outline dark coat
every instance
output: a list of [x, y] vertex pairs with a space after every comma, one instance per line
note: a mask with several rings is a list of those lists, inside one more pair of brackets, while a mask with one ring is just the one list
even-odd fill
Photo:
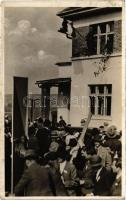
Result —
[[41, 166], [36, 163], [34, 163], [26, 170], [22, 176], [22, 177], [17, 185], [16, 184], [15, 191], [15, 195], [18, 196], [19, 196], [22, 191], [24, 191], [25, 196], [53, 196], [55, 195], [54, 188], [52, 186], [52, 181], [51, 183], [49, 173], [47, 168]]
[[36, 136], [31, 136], [28, 141], [27, 146], [28, 149], [32, 149], [36, 151], [34, 152], [38, 152], [39, 150], [39, 144], [37, 139]]
[[63, 119], [59, 121], [59, 126], [61, 127], [65, 127], [66, 125], [65, 119], [64, 121]]
[[105, 167], [104, 166], [100, 172], [98, 181], [97, 179], [96, 181], [96, 171], [93, 176], [94, 188], [94, 195], [105, 196], [111, 195], [110, 194], [110, 189], [111, 187], [110, 183], [111, 185], [110, 176], [110, 172], [107, 171]]
[[36, 134], [37, 140], [38, 138], [39, 150], [39, 155], [42, 156], [49, 151], [49, 147], [51, 142], [50, 137], [50, 130], [48, 128], [44, 127], [40, 129], [39, 128]]
[[67, 161], [66, 160], [66, 164], [62, 174], [62, 177], [64, 181], [64, 185], [65, 185], [68, 196], [76, 196], [77, 193], [77, 189], [79, 185], [79, 178], [77, 176], [77, 171], [74, 165]]
[[52, 180], [52, 184], [54, 188], [56, 195], [57, 196], [67, 196], [67, 193], [64, 185], [61, 179], [61, 176], [58, 170], [57, 170], [53, 167], [51, 167], [49, 168], [50, 180]]
[[121, 152], [121, 141], [117, 138], [119, 137], [114, 137], [116, 138], [107, 138], [105, 143], [104, 144], [105, 146], [110, 147], [111, 151], [113, 151], [114, 154], [117, 150], [117, 152]]

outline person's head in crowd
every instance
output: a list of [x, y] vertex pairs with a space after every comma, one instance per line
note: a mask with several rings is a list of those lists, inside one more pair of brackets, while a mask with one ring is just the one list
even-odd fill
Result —
[[31, 165], [35, 163], [37, 159], [37, 155], [34, 150], [30, 149], [29, 148], [26, 152], [25, 157], [24, 156], [25, 160], [26, 166], [29, 168]]
[[80, 133], [75, 131], [73, 134], [75, 137], [76, 138], [78, 139], [80, 135]]
[[28, 132], [29, 137], [34, 136], [35, 132], [35, 130], [34, 126], [30, 126], [32, 127], [29, 127]]
[[61, 119], [59, 120], [63, 120], [63, 117], [62, 116], [58, 117]]
[[100, 136], [96, 136], [94, 139], [94, 145], [96, 151], [101, 145], [101, 137]]
[[91, 156], [90, 160], [90, 164], [93, 170], [96, 170], [102, 167], [102, 158], [101, 157], [97, 155], [92, 155], [94, 156]]
[[104, 132], [104, 126], [99, 126], [99, 130], [101, 134], [102, 133]]
[[43, 120], [40, 116], [37, 121], [37, 124], [38, 128], [42, 128], [43, 126]]
[[73, 135], [73, 130], [69, 127], [71, 126], [66, 126], [64, 129], [68, 135]]
[[51, 127], [51, 123], [49, 119], [45, 119], [44, 123], [43, 123], [45, 127], [51, 128], [49, 127]]
[[60, 131], [59, 131], [58, 135], [59, 133], [59, 141], [60, 143], [64, 143], [66, 145], [65, 139], [66, 141], [66, 136], [69, 134], [65, 132], [67, 131], [62, 130]]
[[72, 148], [76, 146], [77, 144], [77, 140], [75, 138], [71, 138], [68, 145]]
[[110, 125], [112, 126], [108, 127], [107, 132], [107, 137], [110, 138], [115, 138], [117, 135], [117, 127], [114, 125]]
[[105, 132], [106, 131], [109, 125], [109, 123], [107, 122], [104, 122], [103, 124]]
[[36, 129], [38, 126], [36, 121], [34, 121], [33, 124], [34, 128]]
[[92, 130], [92, 134], [94, 137], [99, 135], [100, 133], [99, 129], [97, 128], [93, 128]]
[[80, 121], [82, 127], [84, 127], [86, 121], [84, 120], [86, 119], [81, 119], [81, 123]]

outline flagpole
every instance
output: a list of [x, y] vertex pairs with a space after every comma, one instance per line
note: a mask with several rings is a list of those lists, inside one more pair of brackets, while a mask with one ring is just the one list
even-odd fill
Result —
[[13, 182], [14, 177], [13, 166], [15, 165], [13, 164], [14, 158], [13, 160], [14, 154], [14, 120], [13, 122], [14, 118], [14, 78], [13, 81], [13, 85], [12, 100], [12, 131], [11, 135], [12, 133], [11, 138], [11, 195], [15, 194], [14, 193], [14, 180]]

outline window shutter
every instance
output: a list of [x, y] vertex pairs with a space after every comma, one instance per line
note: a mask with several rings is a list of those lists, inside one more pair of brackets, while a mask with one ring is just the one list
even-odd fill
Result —
[[72, 39], [72, 57], [76, 57], [85, 56], [87, 55], [87, 46], [86, 37], [89, 31], [89, 26], [85, 26], [87, 27], [80, 27], [75, 29], [76, 35], [77, 36]]

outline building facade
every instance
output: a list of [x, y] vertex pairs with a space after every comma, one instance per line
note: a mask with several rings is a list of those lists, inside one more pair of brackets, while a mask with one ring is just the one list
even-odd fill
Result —
[[72, 39], [72, 53], [71, 62], [57, 63], [59, 67], [59, 79], [62, 78], [66, 79], [70, 78], [69, 84], [66, 86], [67, 90], [67, 94], [62, 93], [65, 91], [65, 87], [59, 90], [58, 95], [62, 94], [63, 96], [68, 97], [69, 106], [59, 106], [57, 109], [57, 119], [61, 114], [66, 121], [73, 126], [79, 126], [82, 118], [86, 119], [90, 111], [93, 115], [90, 124], [91, 127], [97, 127], [101, 125], [106, 121], [109, 125], [114, 124], [121, 130], [122, 116], [122, 38], [121, 34], [122, 14], [121, 7], [97, 8], [92, 7], [88, 8], [76, 7], [71, 7], [63, 10], [57, 14], [57, 15], [63, 19], [62, 27], [60, 28], [59, 32], [66, 34], [66, 39]]
[[89, 112], [91, 111], [93, 115], [90, 126], [98, 126], [106, 122], [117, 125], [118, 128], [121, 128], [122, 114], [122, 81], [121, 56], [122, 52], [121, 21], [122, 17], [121, 8], [68, 8], [57, 14], [67, 21], [69, 25], [72, 21], [72, 25], [74, 33], [72, 39], [72, 54], [71, 77], [71, 96], [70, 119], [70, 123], [76, 126], [80, 124], [81, 118], [87, 118]]

